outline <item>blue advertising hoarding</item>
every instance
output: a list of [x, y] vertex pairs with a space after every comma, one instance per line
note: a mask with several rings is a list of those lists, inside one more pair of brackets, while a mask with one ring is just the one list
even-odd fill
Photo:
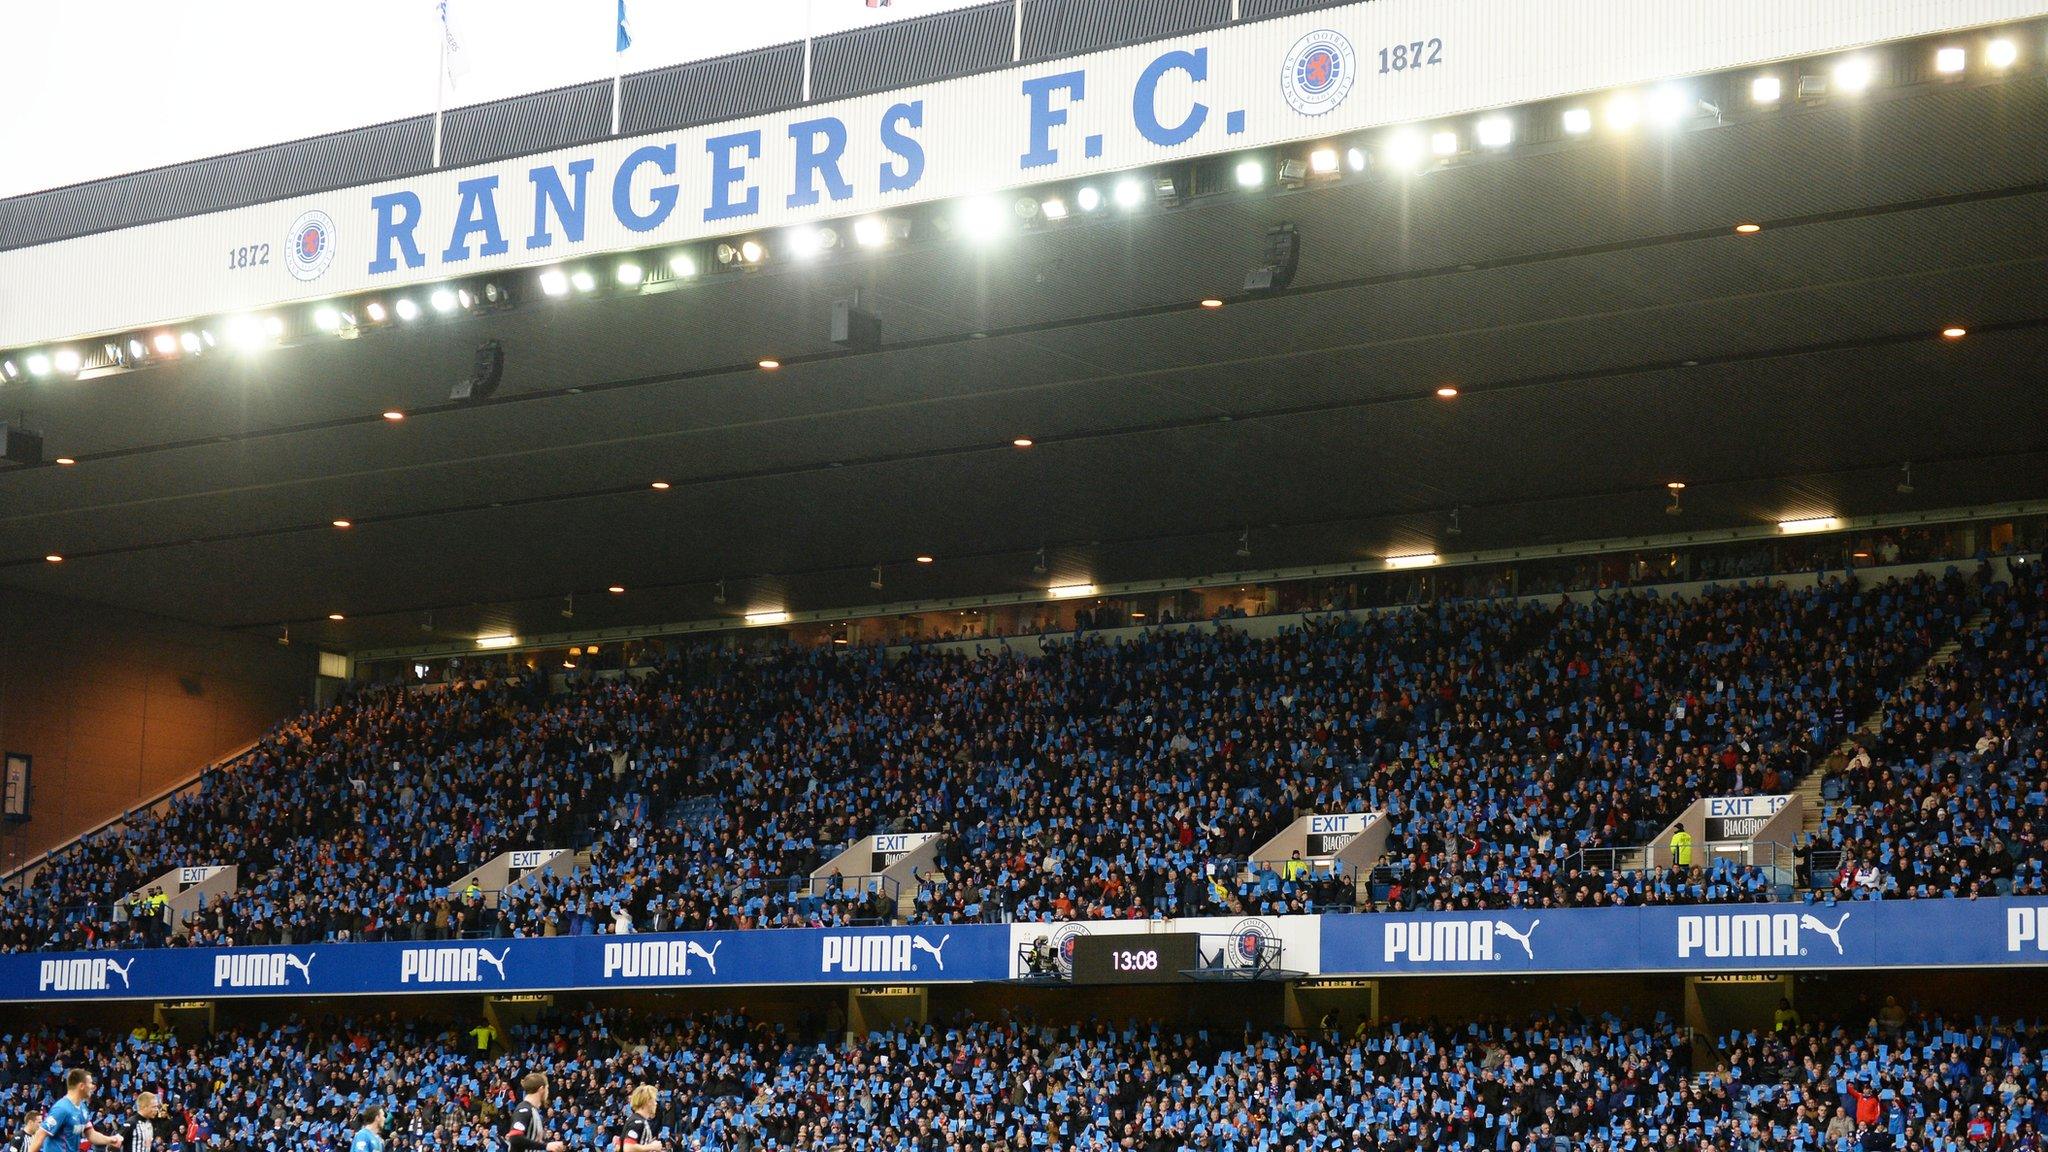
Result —
[[0, 1001], [91, 999], [186, 999], [234, 996], [368, 995], [425, 992], [535, 992], [642, 987], [966, 982], [1006, 980], [1010, 966], [1008, 925], [969, 924], [912, 928], [802, 929], [480, 940], [299, 945], [224, 949], [174, 948], [117, 951], [0, 955]]
[[1968, 901], [1936, 899], [1806, 905], [1788, 904], [1684, 906], [1596, 909], [1521, 909], [1469, 913], [1325, 916], [1322, 937], [1322, 973], [1357, 975], [1744, 971], [1767, 970], [2048, 965], [2048, 899], [2009, 898]]

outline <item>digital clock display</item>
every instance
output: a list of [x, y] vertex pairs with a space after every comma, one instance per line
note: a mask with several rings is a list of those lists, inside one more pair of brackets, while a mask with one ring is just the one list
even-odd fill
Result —
[[1079, 937], [1075, 940], [1073, 954], [1073, 978], [1075, 983], [1158, 983], [1187, 981], [1184, 971], [1200, 966], [1199, 935], [1191, 933], [1146, 933]]

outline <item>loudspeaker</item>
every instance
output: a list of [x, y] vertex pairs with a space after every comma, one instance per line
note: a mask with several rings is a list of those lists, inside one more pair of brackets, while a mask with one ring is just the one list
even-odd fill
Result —
[[850, 348], [871, 349], [879, 346], [881, 339], [881, 323], [878, 317], [861, 309], [851, 300], [834, 301], [832, 312], [830, 337], [833, 343]]
[[1244, 283], [1245, 291], [1263, 291], [1286, 288], [1295, 275], [1299, 260], [1300, 238], [1293, 224], [1283, 224], [1267, 230], [1263, 264], [1247, 273]]
[[11, 426], [0, 426], [0, 460], [10, 465], [26, 467], [38, 465], [42, 462], [43, 443], [42, 434]]
[[504, 352], [500, 341], [492, 340], [479, 347], [476, 351], [471, 375], [453, 386], [450, 393], [450, 401], [459, 402], [487, 399], [494, 393], [501, 379], [504, 362]]

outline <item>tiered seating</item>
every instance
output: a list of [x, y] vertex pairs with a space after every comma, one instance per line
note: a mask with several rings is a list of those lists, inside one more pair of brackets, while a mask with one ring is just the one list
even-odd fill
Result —
[[1130, 1022], [1050, 1026], [1019, 1018], [961, 1020], [869, 1035], [843, 1047], [811, 1027], [761, 1027], [736, 1014], [669, 1019], [587, 1009], [514, 1034], [514, 1053], [476, 1057], [463, 1029], [389, 1016], [279, 1021], [185, 1041], [48, 1027], [0, 1038], [0, 1115], [32, 1116], [61, 1090], [62, 1070], [81, 1065], [99, 1073], [102, 1101], [124, 1101], [147, 1089], [169, 1097], [166, 1147], [185, 1152], [203, 1127], [207, 1146], [279, 1152], [344, 1144], [354, 1113], [380, 1103], [397, 1119], [397, 1146], [442, 1151], [495, 1147], [524, 1072], [550, 1073], [552, 1133], [574, 1148], [607, 1147], [631, 1086], [651, 1082], [662, 1091], [653, 1124], [669, 1145], [718, 1152], [816, 1148], [871, 1152], [993, 1152], [1005, 1148], [1409, 1152], [1438, 1148], [1526, 1150], [1776, 1149], [2038, 1149], [2044, 1034], [2038, 1022], [1969, 1024], [1887, 1007], [1873, 1026], [1811, 1026], [1727, 1037], [1732, 1063], [1726, 1073], [1690, 1074], [1691, 1041], [1673, 1021], [1561, 1015], [1448, 1024], [1413, 1022], [1299, 1034], [1236, 1026], [1201, 1028]]
[[[1348, 904], [1354, 878], [1239, 877], [1237, 864], [1300, 811], [1386, 810], [1395, 826], [1383, 896], [1394, 904], [1446, 908], [1750, 899], [1778, 895], [1752, 872], [1630, 873], [1586, 865], [1581, 849], [1638, 845], [1695, 796], [1786, 788], [1976, 611], [1976, 587], [1956, 576], [1864, 587], [1833, 579], [1810, 591], [1738, 585], [1681, 601], [1644, 593], [1550, 604], [1485, 601], [1316, 620], [1261, 640], [1229, 627], [1155, 631], [1123, 644], [1085, 636], [1042, 655], [788, 651], [757, 660], [694, 651], [636, 680], [585, 685], [554, 699], [514, 686], [371, 694], [273, 732], [244, 768], [214, 775], [163, 817], [98, 838], [61, 856], [0, 912], [0, 942], [9, 948], [138, 944], [106, 911], [137, 879], [198, 855], [242, 864], [245, 889], [195, 916], [180, 937], [198, 944], [841, 923], [889, 916], [887, 900], [812, 895], [800, 880], [841, 844], [904, 819], [951, 837], [943, 858], [911, 896], [918, 921], [1309, 911]], [[509, 847], [589, 847], [593, 866], [575, 877], [520, 884], [497, 914], [440, 886]]]
[[1858, 752], [1828, 784], [1827, 794], [1839, 801], [1839, 810], [1823, 831], [1824, 845], [1839, 852], [1839, 864], [1814, 876], [1815, 886], [1863, 897], [2048, 894], [2048, 772], [2043, 771], [2042, 732], [2048, 717], [2048, 582], [2037, 576], [1993, 589], [1984, 606], [1984, 620], [1969, 631], [1953, 658], [1891, 704], [1871, 746]]

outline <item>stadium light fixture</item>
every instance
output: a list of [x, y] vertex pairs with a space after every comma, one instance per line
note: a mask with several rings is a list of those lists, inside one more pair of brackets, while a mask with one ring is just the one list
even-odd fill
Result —
[[1782, 534], [1805, 534], [1829, 531], [1839, 527], [1840, 521], [1834, 515], [1783, 520], [1778, 522], [1777, 527]]
[[1689, 92], [1674, 86], [1666, 86], [1653, 91], [1648, 102], [1649, 119], [1659, 127], [1668, 128], [1677, 126], [1694, 107], [1694, 102]]
[[1235, 166], [1235, 180], [1240, 188], [1254, 188], [1264, 184], [1265, 172], [1263, 163], [1255, 159], [1244, 159]]
[[1985, 61], [1991, 68], [2002, 70], [2010, 67], [2017, 61], [2018, 51], [2016, 43], [2009, 39], [2002, 38], [1991, 41], [1985, 48]]
[[1084, 186], [1076, 192], [1076, 204], [1084, 212], [1093, 212], [1101, 206], [1102, 198], [1101, 193], [1095, 188], [1091, 186]]
[[151, 346], [158, 355], [173, 355], [177, 350], [178, 344], [175, 335], [169, 332], [159, 332], [152, 338]]
[[1098, 589], [1094, 583], [1075, 583], [1077, 584], [1055, 585], [1048, 588], [1048, 593], [1052, 598], [1061, 600], [1087, 597], [1095, 595]]
[[18, 364], [12, 358], [0, 362], [0, 377], [9, 380], [15, 380], [20, 378], [21, 370]]
[[474, 640], [478, 648], [487, 650], [500, 649], [507, 649], [515, 646], [518, 642], [517, 635], [495, 635], [479, 636]]
[[322, 306], [316, 309], [313, 317], [316, 328], [324, 332], [337, 332], [341, 326], [341, 315], [338, 310], [330, 306]]
[[420, 311], [419, 305], [410, 298], [400, 298], [393, 304], [393, 311], [399, 320], [409, 322], [418, 318]]
[[1591, 131], [1593, 124], [1592, 114], [1587, 108], [1569, 108], [1562, 115], [1562, 128], [1568, 135], [1585, 135]]
[[587, 269], [578, 269], [570, 274], [570, 285], [580, 293], [588, 293], [594, 291], [596, 287], [596, 279]]
[[1456, 155], [1459, 149], [1459, 138], [1454, 131], [1444, 130], [1433, 133], [1431, 137], [1431, 152], [1437, 157], [1448, 157]]
[[640, 264], [630, 261], [620, 263], [615, 271], [615, 280], [620, 286], [633, 287], [641, 285], [645, 279], [645, 271]]
[[1049, 197], [1041, 203], [1039, 207], [1041, 215], [1047, 220], [1056, 221], [1066, 219], [1069, 213], [1066, 203], [1059, 197]]
[[1441, 557], [1433, 552], [1425, 553], [1387, 556], [1384, 561], [1389, 569], [1408, 569], [1433, 566], [1441, 564]]
[[787, 232], [789, 250], [792, 255], [800, 259], [811, 259], [835, 247], [838, 240], [837, 233], [830, 228], [821, 226], [800, 226]]
[[1500, 148], [1508, 146], [1513, 141], [1513, 123], [1505, 116], [1493, 116], [1479, 121], [1476, 127], [1476, 137], [1481, 146], [1489, 148]]
[[[252, 350], [260, 347], [265, 337], [263, 326], [254, 316], [240, 315], [231, 318], [227, 321], [226, 330], [228, 340], [231, 345], [246, 350]], [[135, 347], [130, 347], [131, 354], [135, 353]], [[131, 345], [138, 343], [131, 340]]]
[[1836, 63], [1832, 75], [1835, 86], [1845, 93], [1858, 94], [1868, 89], [1874, 78], [1874, 71], [1870, 62], [1862, 57], [1852, 57]]
[[39, 378], [48, 376], [52, 369], [52, 364], [49, 356], [42, 352], [35, 352], [30, 354], [25, 358], [26, 366], [30, 375]]
[[679, 252], [670, 256], [667, 263], [669, 270], [674, 277], [685, 279], [693, 277], [697, 274], [698, 266], [693, 256], [687, 252]]
[[558, 297], [568, 294], [569, 284], [567, 273], [559, 268], [549, 268], [542, 271], [539, 276], [539, 284], [544, 294], [551, 297]]
[[1750, 87], [1750, 95], [1753, 103], [1765, 105], [1776, 104], [1782, 97], [1783, 87], [1781, 79], [1774, 75], [1762, 75], [1752, 79]]
[[1935, 57], [1935, 70], [1943, 74], [1954, 74], [1962, 72], [1966, 68], [1967, 58], [1966, 50], [1959, 46], [1946, 46], [1937, 50]]
[[57, 373], [68, 376], [77, 374], [82, 366], [82, 357], [76, 349], [67, 347], [56, 350], [51, 356], [52, 364]]
[[782, 610], [763, 610], [745, 613], [743, 618], [745, 623], [750, 626], [763, 626], [787, 623], [792, 616], [789, 612]]
[[862, 217], [855, 221], [853, 227], [853, 236], [857, 246], [873, 248], [886, 243], [888, 236], [882, 220], [877, 217]]
[[188, 330], [179, 335], [179, 345], [182, 350], [189, 354], [197, 355], [203, 351], [205, 345], [197, 332]]
[[1127, 177], [1118, 181], [1113, 188], [1112, 197], [1116, 205], [1127, 210], [1135, 208], [1141, 204], [1144, 198], [1144, 187], [1135, 177]]
[[738, 249], [740, 259], [746, 264], [759, 264], [764, 260], [767, 254], [767, 250], [758, 240], [749, 238], [743, 241]]
[[433, 289], [429, 297], [429, 303], [435, 312], [441, 314], [449, 314], [456, 310], [460, 303], [455, 292], [445, 287]]
[[1353, 172], [1363, 172], [1368, 165], [1368, 155], [1364, 149], [1357, 147], [1350, 147], [1346, 153], [1346, 165]]
[[364, 306], [364, 312], [367, 319], [373, 323], [382, 323], [388, 318], [388, 311], [380, 301], [370, 300]]
[[1341, 165], [1341, 158], [1334, 148], [1316, 148], [1310, 153], [1309, 163], [1311, 172], [1318, 175], [1330, 175], [1338, 172]]
[[1421, 136], [1414, 132], [1400, 132], [1389, 138], [1385, 149], [1388, 160], [1392, 166], [1401, 171], [1411, 171], [1420, 163], [1424, 155], [1425, 145]]
[[1625, 92], [1614, 95], [1608, 102], [1605, 109], [1605, 117], [1608, 127], [1612, 130], [1620, 132], [1631, 131], [1641, 120], [1641, 109], [1638, 100], [1634, 94]]
[[1012, 215], [999, 200], [991, 196], [980, 196], [963, 201], [957, 209], [956, 220], [965, 236], [974, 241], [987, 242], [999, 237], [1010, 226]]

